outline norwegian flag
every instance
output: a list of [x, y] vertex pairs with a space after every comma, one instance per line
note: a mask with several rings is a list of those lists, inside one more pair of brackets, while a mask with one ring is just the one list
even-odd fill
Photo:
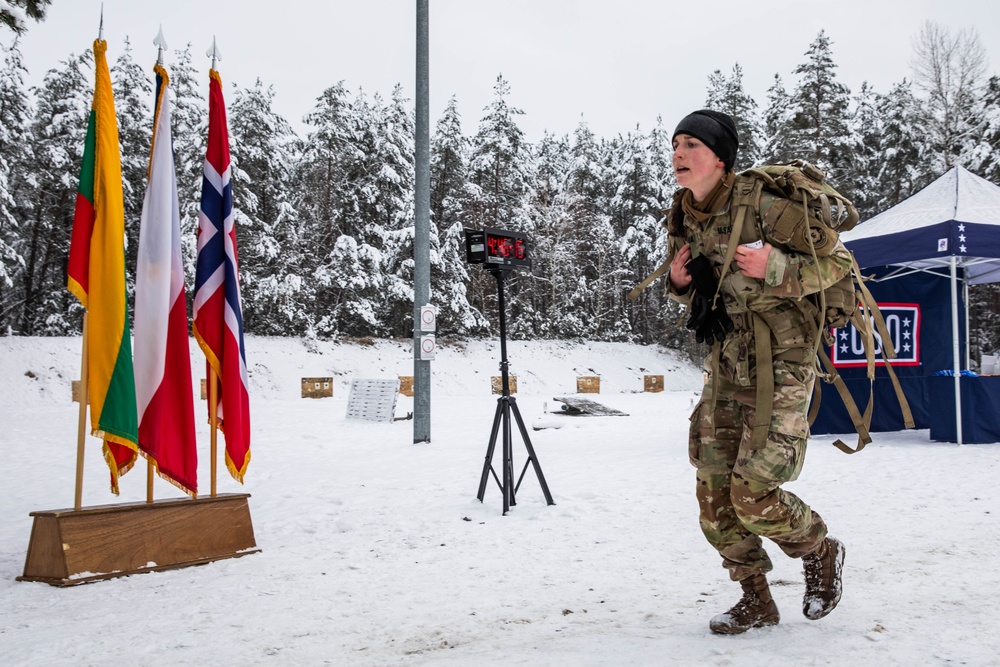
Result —
[[250, 428], [249, 401], [238, 271], [238, 256], [233, 211], [229, 144], [226, 115], [220, 74], [212, 68], [210, 75], [208, 143], [204, 168], [198, 236], [198, 248], [193, 311], [193, 332], [207, 359], [208, 376], [211, 382], [213, 369], [219, 381], [218, 424], [225, 435], [227, 467], [234, 478], [241, 483], [250, 460]]

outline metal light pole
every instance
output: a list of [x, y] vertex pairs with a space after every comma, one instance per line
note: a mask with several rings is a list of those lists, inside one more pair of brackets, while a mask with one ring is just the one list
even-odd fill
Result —
[[430, 361], [421, 359], [420, 307], [429, 303], [430, 289], [429, 233], [430, 220], [429, 173], [430, 151], [429, 128], [429, 39], [428, 0], [417, 0], [416, 5], [415, 166], [414, 310], [413, 348], [414, 352], [414, 405], [413, 436], [414, 443], [430, 441]]

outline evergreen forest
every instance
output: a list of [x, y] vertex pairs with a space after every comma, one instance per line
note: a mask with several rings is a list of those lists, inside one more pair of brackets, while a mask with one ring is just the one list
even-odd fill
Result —
[[[529, 234], [533, 266], [514, 274], [506, 289], [508, 331], [512, 338], [581, 339], [667, 345], [695, 357], [703, 353], [679, 322], [680, 307], [664, 297], [661, 282], [632, 303], [625, 294], [664, 260], [666, 236], [660, 221], [676, 187], [671, 168], [672, 119], [612, 137], [597, 137], [583, 121], [568, 135], [547, 134], [532, 144], [517, 125], [524, 111], [509, 104], [512, 82], [496, 77], [492, 102], [483, 110], [464, 110], [453, 96], [431, 127], [431, 302], [438, 306], [438, 337], [468, 338], [496, 335], [496, 287], [492, 277], [465, 261], [463, 229], [490, 226]], [[343, 81], [330, 84], [305, 114], [303, 137], [274, 108], [274, 88], [259, 80], [246, 88], [225, 81], [245, 329], [249, 334], [312, 337], [411, 337], [413, 327], [414, 107], [400, 86], [385, 93], [349, 89]], [[803, 53], [802, 62], [775, 76], [764, 101], [745, 93], [741, 65], [708, 75], [704, 104], [736, 118], [742, 139], [737, 168], [802, 158], [824, 169], [835, 186], [857, 204], [863, 220], [900, 202], [957, 164], [1000, 185], [1000, 76], [987, 72], [987, 56], [971, 30], [954, 34], [928, 23], [915, 43], [914, 68], [888, 90], [876, 91], [866, 84], [853, 91], [839, 81], [831, 37], [821, 31]], [[82, 308], [66, 289], [66, 265], [78, 177], [92, 93], [92, 54], [70, 54], [35, 87], [26, 86], [27, 73], [16, 42], [2, 50], [0, 68], [0, 333], [29, 336], [68, 335], [80, 332]], [[127, 40], [110, 61], [122, 152], [128, 283], [131, 292], [152, 124], [152, 70], [136, 62]], [[166, 59], [173, 97], [173, 136], [189, 286], [192, 281], [208, 110], [189, 46]], [[1000, 348], [1000, 291], [989, 285], [969, 289], [973, 359]], [[479, 113], [474, 133], [463, 133], [463, 114]]]

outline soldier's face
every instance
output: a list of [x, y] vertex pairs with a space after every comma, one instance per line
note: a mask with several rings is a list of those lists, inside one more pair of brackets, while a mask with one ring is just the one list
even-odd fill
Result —
[[725, 165], [711, 149], [697, 138], [682, 133], [676, 135], [673, 140], [673, 166], [678, 184], [691, 190], [695, 200], [700, 202], [715, 186], [723, 177], [725, 173]]

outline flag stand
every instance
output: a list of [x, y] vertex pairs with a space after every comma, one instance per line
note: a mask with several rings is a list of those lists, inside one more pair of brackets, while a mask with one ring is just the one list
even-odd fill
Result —
[[86, 431], [86, 415], [89, 402], [89, 367], [87, 350], [88, 340], [88, 318], [86, 310], [83, 315], [82, 336], [82, 350], [81, 377], [79, 385], [79, 397], [80, 401], [78, 424], [78, 431], [74, 509], [78, 511], [82, 508], [82, 493]]
[[147, 498], [144, 502], [82, 507], [83, 469], [88, 401], [87, 314], [83, 320], [83, 354], [79, 397], [80, 403], [74, 508], [31, 512], [33, 523], [23, 574], [16, 580], [41, 582], [64, 587], [134, 574], [172, 569], [258, 553], [248, 503], [249, 494], [217, 494], [215, 472], [215, 421], [213, 413], [212, 449], [213, 453], [211, 498], [185, 498], [154, 501], [151, 493], [153, 464], [150, 460], [147, 475]]
[[[211, 497], [152, 500], [153, 462], [148, 460], [146, 501], [88, 507], [82, 507], [83, 469], [88, 402], [87, 317], [85, 312], [83, 323], [83, 355], [79, 396], [80, 404], [74, 508], [30, 512], [33, 522], [23, 574], [15, 580], [38, 582], [64, 587], [135, 574], [174, 569], [258, 553], [248, 503], [249, 494], [216, 494], [216, 412], [212, 410], [212, 484]], [[211, 393], [217, 395], [214, 370], [211, 374]]]
[[251, 494], [222, 494], [213, 498], [195, 499], [184, 498], [70, 509], [30, 512], [34, 520], [23, 575], [16, 580], [41, 582], [63, 587], [141, 573], [173, 569], [258, 553], [247, 500]]

